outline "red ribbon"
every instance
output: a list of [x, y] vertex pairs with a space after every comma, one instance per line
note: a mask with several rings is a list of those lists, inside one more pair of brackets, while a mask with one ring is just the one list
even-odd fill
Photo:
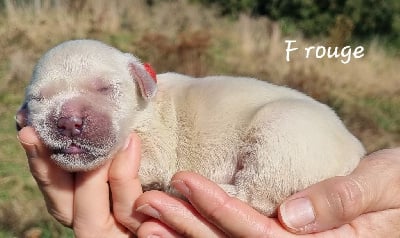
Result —
[[150, 75], [157, 84], [157, 82], [156, 73], [152, 66], [148, 63], [144, 63], [143, 65], [145, 69]]

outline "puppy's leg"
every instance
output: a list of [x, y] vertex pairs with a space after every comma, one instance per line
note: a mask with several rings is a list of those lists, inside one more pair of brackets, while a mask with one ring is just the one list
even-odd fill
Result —
[[287, 99], [267, 104], [257, 112], [250, 124], [247, 133], [243, 138], [244, 144], [241, 149], [238, 169], [233, 182], [236, 188], [237, 197], [245, 201], [266, 215], [275, 215], [276, 207], [288, 196], [312, 184], [332, 176], [346, 174], [353, 170], [364, 153], [364, 149], [358, 140], [348, 132], [342, 123], [332, 111], [324, 105], [308, 100], [301, 100]]

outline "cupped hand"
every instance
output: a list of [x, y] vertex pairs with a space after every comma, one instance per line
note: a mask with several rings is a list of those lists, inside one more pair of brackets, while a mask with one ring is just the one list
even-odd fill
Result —
[[171, 183], [189, 202], [178, 199], [161, 192], [155, 191], [146, 192], [137, 199], [135, 206], [135, 210], [154, 218], [143, 223], [138, 230], [139, 237], [146, 237], [150, 235], [157, 235], [161, 237], [302, 237], [375, 237], [400, 237], [400, 153], [398, 149], [380, 151], [370, 155], [364, 159], [353, 173], [348, 176], [331, 178], [314, 185], [292, 196], [279, 207], [279, 219], [265, 217], [244, 203], [227, 195], [218, 185], [195, 173], [181, 172], [174, 176]]
[[181, 172], [174, 176], [171, 183], [188, 201], [176, 198], [160, 191], [152, 191], [142, 194], [138, 173], [140, 157], [140, 144], [137, 136], [131, 135], [125, 147], [115, 157], [113, 161], [96, 170], [83, 173], [68, 173], [55, 166], [49, 158], [49, 153], [40, 141], [31, 127], [25, 127], [19, 133], [19, 138], [27, 154], [30, 168], [44, 196], [48, 210], [60, 223], [73, 228], [77, 237], [129, 237], [135, 233], [140, 237], [155, 235], [162, 237], [298, 237], [323, 237], [400, 237], [400, 149], [383, 150], [370, 155], [363, 159], [355, 171], [348, 176], [331, 178], [314, 185], [290, 197], [279, 207], [279, 219], [265, 217], [241, 201], [228, 196], [218, 185], [195, 173]]
[[[76, 237], [131, 237], [133, 233], [126, 228], [136, 229], [145, 217], [132, 211], [125, 210], [126, 207], [131, 207], [135, 200], [142, 192], [140, 183], [137, 174], [140, 158], [140, 144], [137, 136], [131, 135], [125, 146], [114, 158], [112, 163], [110, 162], [96, 170], [86, 172], [72, 173], [67, 172], [61, 169], [51, 161], [49, 152], [37, 136], [33, 128], [29, 127], [25, 127], [18, 132], [18, 137], [27, 154], [29, 166], [32, 174], [36, 181], [44, 197], [48, 211], [53, 216], [61, 223], [73, 229]], [[111, 206], [118, 216], [114, 216], [111, 210]], [[110, 194], [120, 194], [117, 196], [110, 198]]]
[[[383, 232], [378, 234], [388, 234], [388, 237], [400, 237], [400, 148], [377, 151], [369, 155], [362, 160], [357, 168], [349, 176], [335, 177], [318, 183], [290, 197], [280, 208], [280, 219], [287, 229], [295, 233], [303, 234], [324, 231], [349, 223], [357, 234], [361, 237], [368, 237], [378, 230]], [[302, 216], [300, 211], [310, 211], [310, 215]], [[373, 237], [383, 237], [383, 235], [377, 235]]]

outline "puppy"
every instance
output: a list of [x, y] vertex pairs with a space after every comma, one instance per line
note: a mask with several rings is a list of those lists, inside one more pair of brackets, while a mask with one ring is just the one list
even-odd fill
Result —
[[139, 173], [144, 190], [157, 189], [172, 193], [169, 181], [175, 172], [185, 170], [196, 172], [219, 184], [226, 192], [246, 202], [264, 214], [271, 216], [275, 215], [277, 205], [290, 195], [314, 183], [333, 176], [346, 175], [354, 169], [365, 152], [362, 145], [344, 126], [340, 120], [330, 108], [297, 91], [249, 78], [222, 76], [195, 78], [175, 73], [153, 74], [152, 70], [133, 56], [97, 41], [89, 40], [76, 40], [63, 43], [48, 51], [35, 66], [31, 81], [26, 91], [26, 98], [16, 117], [19, 128], [29, 125], [33, 126], [43, 141], [52, 152], [51, 159], [62, 168], [71, 172], [92, 170], [102, 165], [119, 149], [132, 131], [138, 134], [142, 142], [142, 158]]

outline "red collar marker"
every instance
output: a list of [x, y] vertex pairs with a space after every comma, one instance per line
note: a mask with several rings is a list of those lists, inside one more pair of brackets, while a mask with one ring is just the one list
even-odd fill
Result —
[[143, 63], [143, 65], [145, 69], [150, 75], [157, 84], [157, 80], [156, 73], [152, 66], [148, 63]]

